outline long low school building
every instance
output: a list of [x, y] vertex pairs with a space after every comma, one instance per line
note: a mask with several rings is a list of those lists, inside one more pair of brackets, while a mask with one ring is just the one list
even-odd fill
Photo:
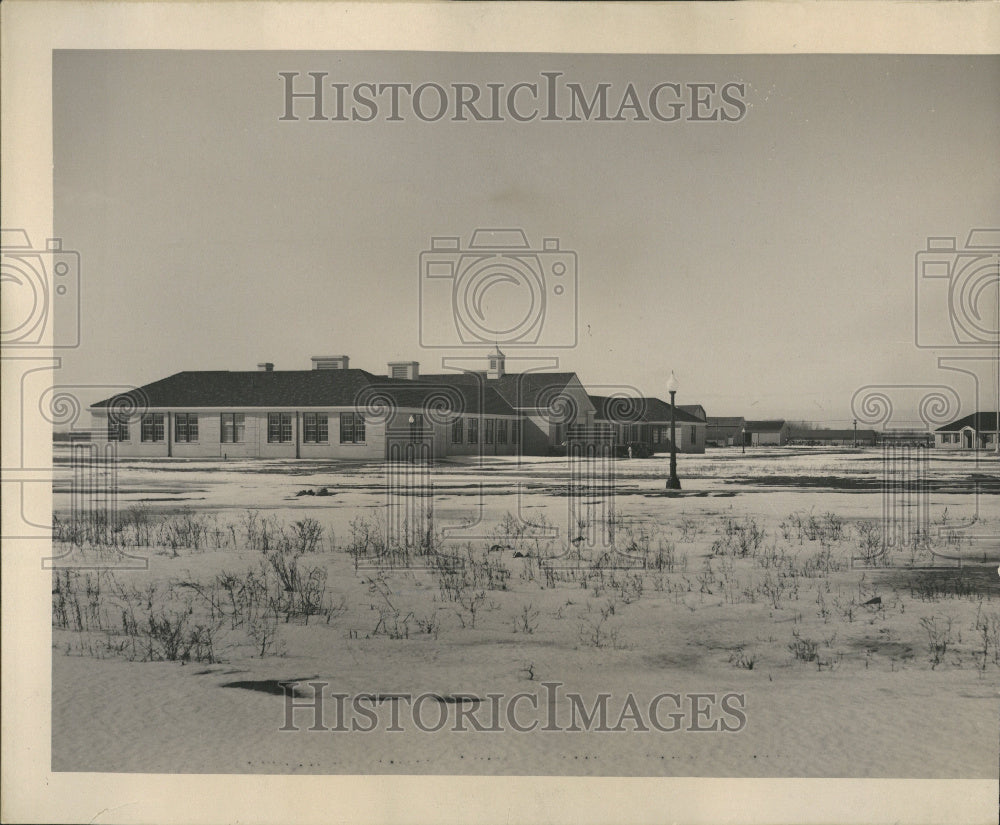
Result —
[[92, 441], [115, 442], [120, 457], [229, 458], [249, 457], [382, 460], [409, 452], [428, 457], [477, 454], [517, 455], [522, 437], [522, 417], [493, 388], [396, 380], [357, 369], [319, 367], [301, 371], [184, 371], [92, 405]]

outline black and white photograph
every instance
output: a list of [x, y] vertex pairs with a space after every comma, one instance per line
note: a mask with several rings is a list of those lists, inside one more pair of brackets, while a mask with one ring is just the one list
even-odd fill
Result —
[[[758, 49], [582, 47], [485, 43], [493, 16], [468, 5], [445, 36], [389, 48], [343, 37], [292, 48], [275, 20], [277, 45], [139, 46], [103, 31], [100, 46], [55, 33], [47, 50], [51, 223], [25, 220], [5, 197], [2, 245], [4, 400], [4, 603], [34, 629], [35, 682], [28, 682], [5, 614], [4, 702], [28, 685], [46, 715], [31, 757], [58, 782], [108, 775], [271, 782], [300, 777], [313, 794], [353, 777], [391, 783], [357, 820], [426, 821], [406, 808], [406, 782], [560, 778], [601, 782], [725, 780], [842, 780], [845, 788], [942, 788], [929, 808], [852, 811], [859, 821], [991, 821], [1000, 773], [1000, 196], [997, 14], [967, 51]], [[625, 819], [678, 819], [614, 784], [612, 814]], [[484, 820], [590, 821], [540, 804], [518, 816], [500, 795]], [[678, 821], [741, 816], [721, 783], [709, 810]], [[137, 812], [110, 804], [93, 821], [131, 821]], [[840, 819], [803, 799], [797, 821]], [[4, 176], [26, 189], [6, 157]], [[5, 762], [19, 753], [6, 730]], [[22, 99], [11, 81], [4, 105]]]

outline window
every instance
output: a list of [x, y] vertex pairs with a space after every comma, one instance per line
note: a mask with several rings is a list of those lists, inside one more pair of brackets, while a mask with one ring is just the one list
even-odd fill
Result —
[[291, 413], [268, 413], [268, 443], [288, 443], [292, 441], [292, 417]]
[[652, 437], [652, 443], [657, 446], [660, 442], [661, 427], [651, 427]]
[[147, 413], [142, 416], [141, 421], [141, 442], [160, 442], [164, 441], [165, 430], [164, 429], [164, 413]]
[[478, 440], [479, 420], [476, 418], [471, 418], [468, 420], [467, 435], [469, 444], [477, 444]]
[[245, 414], [239, 413], [221, 413], [221, 443], [243, 443], [245, 435]]
[[507, 441], [508, 425], [506, 419], [497, 419], [497, 444], [506, 445]]
[[515, 419], [511, 423], [511, 443], [515, 445], [519, 444], [520, 432], [520, 421]]
[[175, 428], [174, 439], [176, 443], [187, 443], [197, 442], [199, 437], [198, 426], [198, 416], [195, 414], [175, 413], [174, 418], [174, 424]]
[[113, 412], [107, 413], [107, 437], [108, 441], [119, 442], [125, 442], [130, 440], [130, 433], [128, 420], [121, 418], [119, 413]]
[[696, 432], [696, 426], [692, 425], [690, 428], [690, 439], [692, 445], [696, 444], [697, 439]]
[[363, 414], [347, 412], [341, 414], [340, 419], [340, 443], [364, 443], [366, 434], [365, 431], [365, 420]]
[[484, 420], [484, 430], [483, 443], [489, 445], [494, 444], [495, 436], [495, 419], [488, 418]]
[[319, 413], [305, 413], [303, 416], [303, 439], [304, 443], [325, 443], [329, 441], [328, 430], [328, 415]]
[[408, 419], [410, 432], [410, 439], [413, 441], [419, 441], [423, 439], [424, 435], [424, 426], [422, 414], [411, 414]]
[[462, 417], [458, 417], [453, 421], [452, 428], [452, 443], [457, 444], [463, 443], [464, 437], [464, 420]]

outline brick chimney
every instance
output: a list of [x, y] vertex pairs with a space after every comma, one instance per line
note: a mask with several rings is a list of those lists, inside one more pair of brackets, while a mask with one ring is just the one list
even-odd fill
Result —
[[417, 380], [419, 376], [419, 362], [413, 361], [395, 361], [388, 363], [388, 377], [398, 379]]
[[330, 356], [312, 356], [311, 361], [313, 370], [345, 370], [349, 368], [349, 357], [345, 355], [334, 355]]
[[271, 372], [274, 368], [274, 364], [270, 362], [262, 362], [257, 364], [257, 370], [262, 371]]

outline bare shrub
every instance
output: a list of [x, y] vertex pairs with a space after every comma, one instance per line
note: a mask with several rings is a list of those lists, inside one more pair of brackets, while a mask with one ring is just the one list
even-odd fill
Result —
[[792, 630], [793, 640], [788, 646], [794, 657], [797, 661], [812, 662], [818, 660], [818, 642], [805, 638], [801, 637], [797, 630]]
[[928, 636], [928, 650], [932, 665], [932, 669], [940, 663], [947, 652], [949, 646], [952, 642], [952, 634], [953, 618], [949, 616], [932, 616], [921, 618], [920, 623]]
[[741, 557], [755, 557], [764, 540], [766, 533], [760, 526], [754, 517], [748, 516], [739, 521], [730, 518], [726, 519], [720, 538], [715, 541], [712, 546], [712, 555], [721, 555], [725, 554]]
[[980, 602], [975, 625], [982, 643], [982, 649], [981, 653], [982, 659], [981, 667], [984, 671], [992, 648], [992, 658], [994, 663], [1000, 665], [1000, 613], [996, 612], [986, 615], [982, 614], [982, 602]]
[[887, 566], [889, 558], [889, 548], [884, 536], [882, 526], [879, 521], [869, 520], [856, 522], [855, 529], [858, 535], [858, 548], [861, 560], [870, 566]]
[[520, 613], [514, 618], [514, 633], [521, 632], [529, 635], [534, 633], [538, 626], [539, 622], [540, 611], [534, 607], [532, 602], [522, 606]]

